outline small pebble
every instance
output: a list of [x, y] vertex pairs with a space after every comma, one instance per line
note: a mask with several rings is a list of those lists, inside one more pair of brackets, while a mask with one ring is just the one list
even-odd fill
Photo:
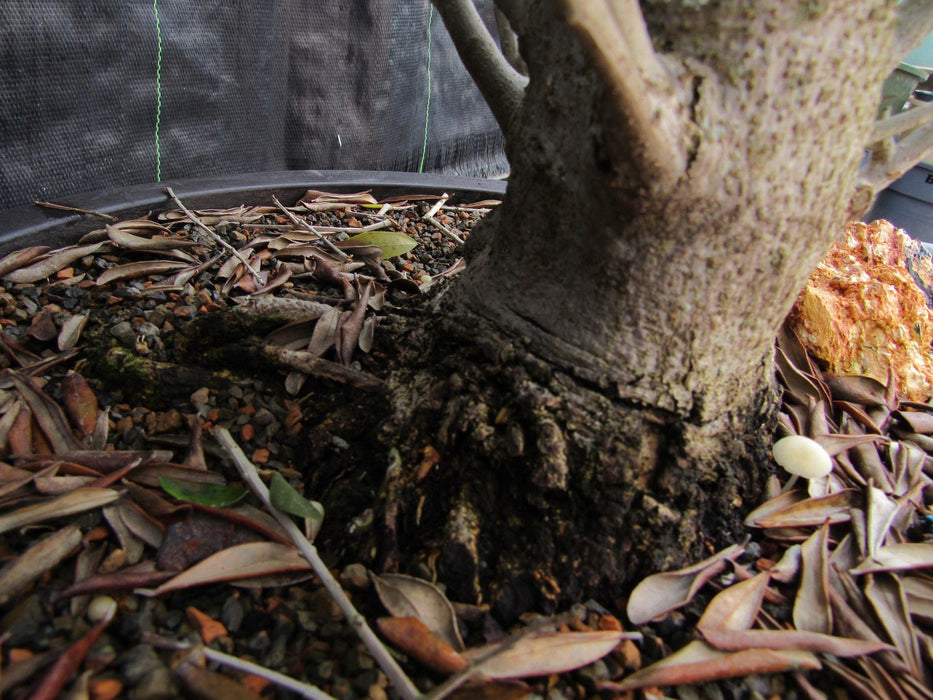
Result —
[[88, 606], [87, 612], [87, 616], [90, 621], [94, 623], [99, 622], [109, 615], [115, 613], [117, 605], [116, 601], [110, 596], [102, 595], [94, 598]]

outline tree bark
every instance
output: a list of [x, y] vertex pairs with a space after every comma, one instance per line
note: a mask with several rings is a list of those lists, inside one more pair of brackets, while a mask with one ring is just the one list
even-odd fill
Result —
[[419, 355], [389, 381], [394, 412], [382, 437], [399, 450], [402, 465], [387, 478], [384, 522], [389, 567], [405, 564], [405, 552], [424, 550], [423, 566], [434, 564], [456, 598], [490, 598], [505, 617], [532, 606], [552, 606], [594, 593], [609, 599], [646, 572], [681, 564], [741, 535], [741, 511], [756, 504], [764, 481], [774, 402], [772, 354], [775, 334], [810, 272], [841, 230], [889, 61], [895, 16], [888, 3], [873, 1], [721, 3], [656, 3], [640, 8], [666, 83], [647, 82], [645, 99], [668, 107], [684, 131], [676, 142], [684, 164], [679, 175], [645, 173], [643, 152], [652, 115], [619, 125], [619, 115], [635, 97], [606, 82], [613, 72], [592, 57], [606, 46], [586, 36], [585, 17], [569, 27], [563, 3], [543, 0], [530, 6], [521, 46], [531, 79], [507, 143], [512, 172], [506, 200], [468, 242], [468, 269], [440, 305], [446, 320], [400, 331]]

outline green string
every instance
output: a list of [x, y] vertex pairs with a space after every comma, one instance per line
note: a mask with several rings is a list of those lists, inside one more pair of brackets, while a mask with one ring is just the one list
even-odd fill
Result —
[[162, 65], [162, 42], [161, 29], [158, 8], [158, 0], [153, 0], [153, 7], [155, 19], [155, 26], [157, 42], [156, 85], [156, 92], [157, 100], [156, 104], [155, 137], [156, 177], [158, 183], [162, 181], [161, 170], [160, 129], [162, 103], [161, 69]]
[[429, 13], [427, 35], [428, 33], [427, 56], [427, 94], [423, 142], [423, 147], [418, 172], [423, 172], [424, 165], [428, 141], [428, 134], [432, 87], [432, 73], [431, 62], [432, 54], [431, 50], [432, 46], [431, 30], [433, 21], [434, 7], [433, 3], [429, 0], [430, 13]]

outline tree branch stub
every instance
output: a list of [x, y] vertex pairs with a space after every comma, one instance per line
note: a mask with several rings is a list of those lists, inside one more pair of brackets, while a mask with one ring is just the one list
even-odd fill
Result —
[[500, 127], [507, 138], [519, 113], [528, 80], [512, 67], [500, 51], [479, 15], [471, 0], [432, 0], [438, 10], [464, 64], [490, 108]]
[[671, 98], [676, 92], [676, 87], [656, 54], [637, 0], [620, 0], [611, 3], [606, 0], [564, 0], [567, 21], [577, 34], [612, 99], [612, 107], [623, 125], [615, 140], [619, 150], [634, 159], [646, 182], [663, 188], [676, 182], [686, 170], [687, 154], [682, 145], [685, 127]]

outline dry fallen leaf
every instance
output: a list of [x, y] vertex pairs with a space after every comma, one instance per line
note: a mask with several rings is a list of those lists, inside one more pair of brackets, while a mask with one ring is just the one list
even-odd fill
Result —
[[293, 546], [269, 542], [249, 542], [225, 549], [205, 559], [151, 591], [147, 591], [148, 595], [158, 596], [167, 592], [215, 582], [235, 580], [276, 573], [309, 570], [310, 565]]
[[377, 624], [380, 631], [391, 643], [421, 663], [440, 673], [451, 674], [460, 672], [469, 665], [469, 661], [436, 635], [422, 622], [416, 617], [394, 617], [390, 618], [378, 618]]
[[640, 582], [632, 592], [626, 610], [629, 620], [635, 625], [642, 625], [689, 603], [704, 584], [725, 569], [726, 561], [734, 561], [744, 552], [744, 548], [738, 545], [732, 545], [724, 550], [692, 566], [676, 571], [652, 575]]
[[456, 651], [463, 651], [464, 645], [457, 626], [456, 616], [452, 605], [443, 593], [434, 585], [421, 579], [397, 574], [384, 574], [380, 576], [369, 574], [378, 596], [385, 607], [395, 617], [416, 617], [438, 637]]
[[700, 683], [741, 676], [803, 670], [818, 670], [821, 666], [819, 660], [809, 651], [782, 651], [766, 649], [754, 649], [730, 653], [717, 650], [701, 641], [695, 639], [673, 654], [627, 677], [620, 682], [604, 682], [599, 685], [600, 689], [621, 692], [652, 686], [669, 686]]
[[497, 644], [468, 649], [461, 655], [469, 661], [476, 662], [500, 648], [504, 649], [482, 662], [479, 670], [484, 676], [499, 680], [515, 679], [534, 676], [545, 676], [577, 669], [597, 661], [610, 652], [626, 637], [625, 633], [613, 631], [596, 631], [590, 632], [545, 633], [521, 638], [513, 643], [508, 641]]

